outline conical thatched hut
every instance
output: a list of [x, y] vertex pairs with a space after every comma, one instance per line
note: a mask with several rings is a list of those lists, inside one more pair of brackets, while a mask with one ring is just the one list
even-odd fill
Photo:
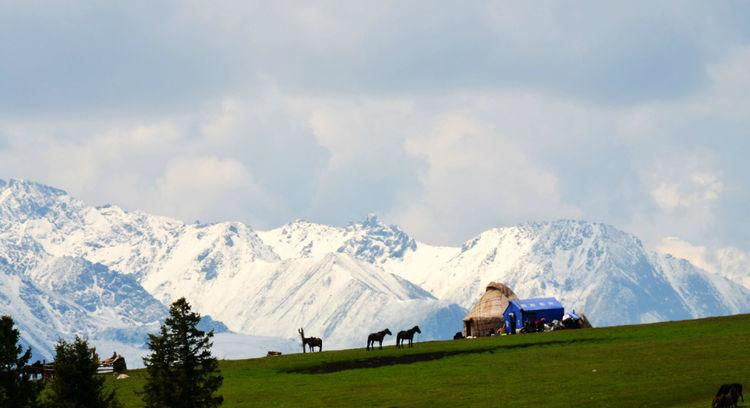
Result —
[[514, 292], [509, 287], [502, 283], [492, 282], [487, 287], [485, 293], [474, 307], [470, 311], [463, 320], [465, 336], [486, 336], [504, 326], [503, 314], [510, 301], [518, 298]]

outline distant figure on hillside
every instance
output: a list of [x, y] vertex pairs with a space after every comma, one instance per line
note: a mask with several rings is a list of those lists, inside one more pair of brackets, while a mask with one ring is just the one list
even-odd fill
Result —
[[302, 339], [302, 343], [303, 353], [306, 353], [306, 346], [309, 348], [310, 352], [315, 352], [314, 347], [318, 347], [320, 352], [322, 352], [322, 339], [315, 337], [304, 337], [304, 331], [301, 327], [298, 331]]
[[516, 334], [516, 330], [517, 324], [516, 317], [514, 313], [510, 313], [509, 315], [510, 325], [510, 333], [511, 335], [515, 335]]
[[421, 331], [418, 326], [414, 326], [414, 327], [408, 330], [404, 331], [400, 331], [397, 335], [397, 348], [402, 348], [404, 340], [408, 340], [409, 344], [409, 347], [413, 347], [413, 338], [415, 333], [420, 333], [421, 335]]
[[367, 344], [367, 349], [369, 352], [371, 345], [374, 350], [374, 343], [377, 342], [379, 343], [379, 347], [382, 351], [382, 346], [383, 340], [386, 335], [393, 335], [387, 327], [385, 330], [378, 332], [369, 334]]

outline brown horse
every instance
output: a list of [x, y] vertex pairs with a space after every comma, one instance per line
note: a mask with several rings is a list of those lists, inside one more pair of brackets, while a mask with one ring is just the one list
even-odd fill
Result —
[[304, 337], [304, 331], [301, 327], [298, 331], [302, 339], [302, 343], [303, 353], [306, 353], [305, 345], [309, 348], [310, 352], [314, 352], [314, 347], [318, 347], [320, 352], [322, 352], [322, 339], [315, 337]]
[[404, 331], [400, 331], [397, 335], [397, 343], [396, 341], [397, 348], [402, 348], [404, 341], [408, 340], [409, 347], [413, 347], [413, 339], [415, 332], [421, 334], [421, 330], [418, 326], [414, 326], [414, 327], [408, 330]]
[[385, 330], [378, 332], [369, 334], [368, 339], [367, 345], [367, 349], [369, 352], [371, 345], [374, 350], [374, 343], [379, 341], [379, 348], [382, 349], [383, 338], [387, 335], [393, 335], [387, 327]]

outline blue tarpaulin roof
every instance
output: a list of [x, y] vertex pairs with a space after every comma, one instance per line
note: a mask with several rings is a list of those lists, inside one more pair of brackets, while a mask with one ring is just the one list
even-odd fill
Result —
[[563, 307], [561, 303], [556, 299], [551, 297], [549, 298], [540, 298], [524, 299], [514, 300], [513, 302], [517, 303], [520, 307], [522, 309], [526, 311], [533, 311], [555, 309], [562, 309]]

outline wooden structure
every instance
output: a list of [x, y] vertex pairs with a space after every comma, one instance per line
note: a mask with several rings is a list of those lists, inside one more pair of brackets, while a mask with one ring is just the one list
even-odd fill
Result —
[[472, 308], [463, 320], [464, 330], [464, 335], [467, 337], [473, 336], [477, 337], [490, 335], [498, 332], [505, 324], [503, 314], [511, 300], [519, 299], [509, 287], [502, 283], [496, 282], [492, 282], [487, 286], [485, 294], [480, 299]]
[[[46, 361], [42, 360], [26, 366], [22, 370], [24, 374], [29, 375], [32, 380], [40, 380], [45, 381], [54, 378], [55, 372], [55, 366], [54, 362], [47, 363]], [[115, 352], [111, 357], [100, 362], [97, 372], [99, 374], [105, 374], [110, 373], [119, 374], [124, 373], [127, 369], [125, 358]], [[90, 350], [95, 354], [95, 349]]]
[[50, 379], [54, 377], [54, 363], [48, 363], [45, 361], [37, 361], [30, 365], [23, 367], [22, 372], [27, 375], [33, 380], [45, 380]]
[[114, 352], [111, 357], [101, 361], [98, 372], [112, 372], [117, 374], [127, 372], [127, 367], [126, 362], [124, 357]]

